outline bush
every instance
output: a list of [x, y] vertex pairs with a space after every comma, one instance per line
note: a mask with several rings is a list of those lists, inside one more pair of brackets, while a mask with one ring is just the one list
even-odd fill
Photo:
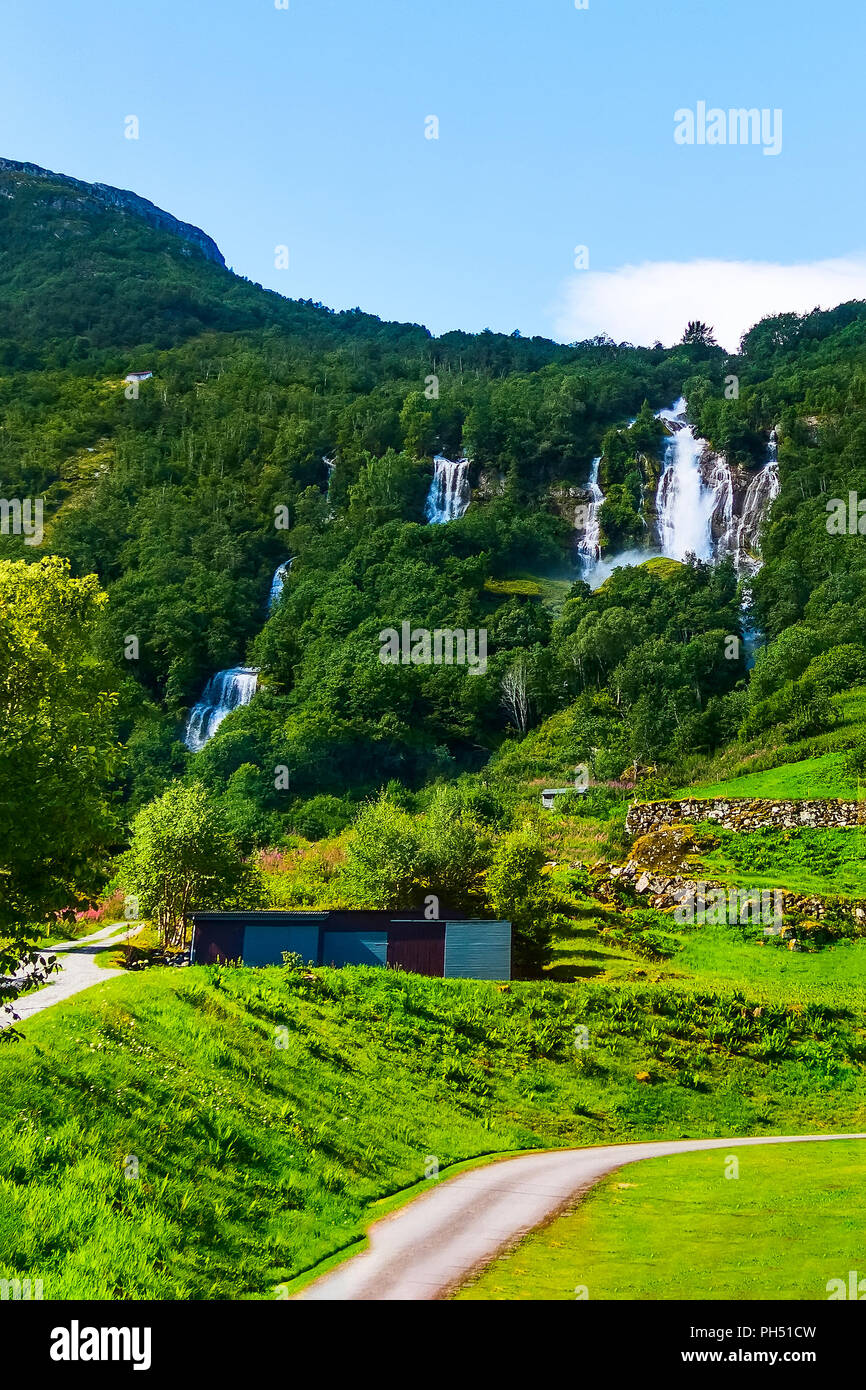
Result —
[[780, 690], [753, 706], [740, 728], [740, 736], [748, 739], [776, 728], [793, 741], [827, 731], [838, 721], [839, 713], [826, 692], [813, 681], [805, 678], [787, 682]]
[[311, 841], [337, 836], [352, 822], [358, 811], [358, 806], [347, 798], [330, 795], [319, 795], [297, 805], [290, 810], [287, 816], [287, 820], [293, 831]]
[[844, 762], [844, 771], [848, 776], [858, 778], [866, 776], [866, 733], [862, 733], [846, 755]]
[[297, 972], [304, 969], [305, 963], [301, 954], [297, 952], [283, 950], [282, 957], [283, 967], [290, 972]]
[[520, 828], [496, 841], [486, 877], [486, 890], [491, 909], [497, 917], [511, 921], [514, 930], [513, 965], [516, 973], [525, 976], [537, 975], [550, 960], [555, 900], [549, 881], [543, 874], [546, 852], [538, 834], [530, 825]]
[[122, 872], [138, 902], [140, 915], [156, 919], [163, 946], [184, 947], [191, 915], [195, 910], [249, 908], [264, 902], [264, 885], [258, 870], [246, 862], [221, 803], [211, 799], [202, 784], [177, 784], [138, 813], [133, 824], [131, 847], [123, 861]]
[[852, 644], [843, 644], [832, 648], [814, 659], [807, 668], [804, 678], [813, 681], [817, 688], [827, 694], [840, 693], [866, 680], [866, 650], [862, 647]]
[[556, 808], [564, 814], [602, 819], [606, 819], [626, 804], [624, 794], [606, 786], [592, 786], [583, 794], [573, 791], [557, 800]]
[[375, 801], [367, 803], [357, 818], [347, 852], [346, 878], [352, 892], [362, 906], [373, 908], [405, 908], [412, 905], [421, 868], [421, 845], [419, 829], [412, 817], [383, 794]]

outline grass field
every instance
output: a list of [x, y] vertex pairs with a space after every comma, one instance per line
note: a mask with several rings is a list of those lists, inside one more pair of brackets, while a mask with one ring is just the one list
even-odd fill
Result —
[[866, 828], [840, 830], [830, 829], [761, 830], [750, 832], [736, 832], [713, 827], [709, 834], [718, 844], [708, 852], [700, 854], [703, 878], [743, 887], [786, 887], [795, 892], [833, 896], [858, 897], [866, 895]]
[[861, 800], [866, 788], [861, 788], [857, 780], [844, 774], [844, 753], [827, 753], [818, 757], [787, 763], [763, 771], [749, 772], [735, 778], [699, 786], [676, 795], [691, 795], [702, 799], [720, 797], [748, 797], [778, 799], [800, 799], [821, 798]]
[[[480, 1155], [643, 1138], [855, 1129], [866, 1099], [866, 1051], [853, 990], [839, 1004], [770, 1004], [731, 988], [712, 993], [686, 985], [512, 984], [435, 980], [372, 969], [317, 970], [309, 980], [277, 968], [262, 970], [201, 967], [120, 976], [28, 1022], [22, 1043], [0, 1045], [0, 1277], [43, 1278], [46, 1298], [270, 1298], [278, 1285], [357, 1241], [382, 1200], [419, 1183], [434, 1157], [442, 1169]], [[588, 1028], [589, 1050], [575, 1048], [576, 1032]]]
[[[678, 927], [670, 917], [592, 899], [584, 864], [624, 857], [624, 790], [612, 788], [612, 813], [540, 816], [548, 837], [549, 875], [562, 899], [553, 961], [541, 982], [497, 985], [368, 970], [149, 969], [120, 977], [30, 1020], [18, 1045], [0, 1044], [0, 1278], [42, 1278], [46, 1298], [264, 1299], [361, 1240], [366, 1226], [392, 1204], [421, 1189], [433, 1160], [443, 1174], [498, 1153], [629, 1140], [861, 1129], [866, 1101], [866, 940], [843, 940], [797, 954], [731, 927]], [[707, 880], [853, 895], [866, 892], [866, 855], [861, 831], [736, 835], [715, 830], [698, 855]], [[839, 746], [814, 741], [808, 749], [770, 750], [707, 768], [705, 795], [726, 787], [743, 795], [797, 795], [841, 788]], [[269, 874], [276, 904], [322, 902], [338, 891], [345, 846], [340, 835], [284, 853]], [[536, 778], [575, 734], [565, 716], [550, 723], [532, 748], [506, 751], [514, 805], [538, 814]], [[722, 1187], [721, 1210], [739, 1191], [753, 1216], [769, 1195], [741, 1182]], [[691, 1186], [683, 1177], [683, 1211], [711, 1190], [698, 1168]], [[628, 1241], [610, 1248], [626, 1283], [642, 1273], [629, 1267]], [[656, 1296], [603, 1293], [603, 1235], [590, 1297]], [[846, 707], [849, 732], [866, 713], [861, 691]], [[125, 953], [119, 946], [104, 952], [99, 964], [122, 965]], [[507, 1297], [572, 1297], [577, 1277], [558, 1294], [516, 1293]], [[131, 952], [139, 956], [155, 943], [143, 934]], [[643, 1208], [632, 1203], [636, 1243]], [[587, 1029], [588, 1049], [574, 1042]]]
[[700, 798], [722, 796], [766, 797], [773, 799], [821, 797], [866, 800], [866, 784], [847, 773], [844, 768], [845, 752], [866, 730], [866, 687], [858, 687], [832, 698], [839, 715], [839, 722], [826, 733], [790, 743], [763, 738], [748, 745], [730, 747], [714, 758], [695, 763], [690, 783], [673, 793], [672, 799], [693, 796]]
[[866, 1276], [866, 1210], [861, 1199], [866, 1175], [866, 1141], [835, 1141], [812, 1145], [781, 1145], [683, 1154], [630, 1165], [602, 1180], [577, 1207], [532, 1235], [455, 1296], [464, 1300], [573, 1300], [578, 1296], [598, 1300], [826, 1300], [829, 1280], [847, 1280], [852, 1269]]

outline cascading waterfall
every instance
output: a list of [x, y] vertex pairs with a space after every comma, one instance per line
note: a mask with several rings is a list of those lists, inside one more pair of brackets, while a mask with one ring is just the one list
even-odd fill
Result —
[[687, 405], [684, 397], [656, 413], [656, 418], [666, 423], [673, 432], [665, 445], [662, 470], [656, 494], [658, 549], [646, 547], [633, 548], [616, 555], [601, 556], [598, 517], [603, 497], [598, 486], [598, 461], [593, 462], [588, 489], [591, 495], [590, 518], [578, 549], [584, 578], [595, 589], [618, 567], [634, 565], [660, 554], [682, 561], [689, 552], [706, 562], [732, 555], [738, 572], [752, 574], [760, 564], [754, 554], [760, 527], [768, 505], [779, 491], [775, 430], [771, 436], [766, 466], [750, 481], [737, 514], [735, 507], [735, 483], [726, 458], [710, 455], [707, 441], [696, 436], [686, 417]]
[[[757, 573], [762, 564], [758, 550], [760, 528], [767, 509], [779, 493], [780, 485], [778, 470], [778, 446], [776, 430], [772, 429], [769, 441], [765, 465], [751, 481], [744, 496], [741, 514], [736, 526], [733, 551], [738, 572], [751, 577]], [[752, 669], [764, 634], [754, 621], [752, 613], [752, 591], [746, 583], [742, 589], [741, 619], [746, 669]]]
[[293, 556], [279, 565], [274, 573], [268, 597], [268, 612], [272, 611], [281, 597], [285, 583], [290, 573], [294, 558]]
[[766, 510], [779, 493], [778, 453], [776, 433], [773, 429], [770, 437], [765, 465], [751, 480], [745, 493], [740, 516], [737, 520], [732, 550], [738, 570], [753, 574], [759, 569], [761, 563], [757, 553], [760, 529]]
[[734, 484], [729, 465], [724, 457], [719, 456], [714, 463], [706, 485], [714, 500], [710, 519], [711, 527], [711, 534], [715, 538], [715, 557], [720, 558], [732, 551], [736, 526], [734, 515]]
[[198, 752], [214, 734], [227, 715], [234, 709], [250, 703], [256, 690], [258, 673], [257, 668], [236, 667], [218, 672], [208, 681], [201, 699], [190, 711], [182, 740], [191, 752]]
[[[671, 409], [658, 412], [657, 417], [671, 424], [676, 432], [666, 445], [663, 466], [657, 496], [659, 539], [663, 554], [681, 562], [689, 552], [702, 561], [713, 557], [712, 518], [719, 501], [718, 488], [706, 487], [699, 466], [707, 442], [697, 438], [685, 418], [686, 402], [681, 397]], [[730, 486], [729, 472], [726, 484]]]
[[465, 458], [453, 461], [437, 455], [434, 459], [434, 473], [427, 499], [425, 512], [428, 523], [440, 524], [457, 519], [463, 515], [469, 504], [470, 498], [469, 475], [469, 460]]
[[582, 536], [577, 547], [584, 571], [584, 577], [598, 563], [601, 554], [600, 541], [600, 524], [599, 513], [604, 500], [604, 495], [598, 483], [601, 455], [592, 461], [588, 483], [588, 490], [590, 494], [590, 501], [588, 505], [588, 513]]

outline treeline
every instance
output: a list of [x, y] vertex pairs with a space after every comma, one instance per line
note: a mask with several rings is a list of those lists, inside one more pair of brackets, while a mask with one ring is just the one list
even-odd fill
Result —
[[[3, 495], [45, 499], [46, 545], [28, 548], [22, 536], [0, 536], [2, 555], [33, 561], [47, 549], [70, 560], [75, 576], [97, 575], [110, 600], [98, 615], [94, 651], [113, 671], [125, 762], [116, 788], [129, 814], [187, 771], [225, 799], [245, 843], [265, 843], [293, 824], [342, 825], [364, 797], [390, 782], [416, 788], [506, 760], [517, 744], [568, 713], [570, 749], [602, 778], [615, 779], [628, 762], [677, 764], [769, 720], [799, 728], [821, 726], [828, 687], [856, 677], [866, 574], [862, 538], [827, 532], [826, 499], [866, 490], [866, 305], [765, 320], [745, 336], [740, 356], [729, 358], [702, 333], [672, 349], [639, 349], [602, 338], [570, 346], [494, 333], [430, 335], [425, 328], [287, 299], [238, 278], [183, 242], [128, 216], [55, 199], [50, 186], [29, 178], [0, 201], [0, 474]], [[644, 533], [663, 440], [653, 411], [684, 392], [697, 429], [733, 460], [754, 468], [764, 461], [768, 429], [779, 425], [781, 490], [764, 537], [764, 567], [753, 583], [755, 616], [772, 641], [748, 689], [742, 655], [738, 582], [729, 566], [654, 564], [618, 573], [594, 594], [577, 582], [556, 616], [541, 597], [544, 577], [574, 578], [573, 532], [551, 499], [551, 483], [583, 487], [593, 457], [603, 453], [603, 534], [611, 546], [627, 546]], [[214, 671], [244, 661], [261, 667], [260, 693], [191, 761], [178, 740], [184, 714]], [[407, 621], [415, 628], [486, 629], [488, 669], [381, 664], [378, 633]], [[485, 498], [449, 527], [424, 525], [424, 503], [437, 453], [468, 454]], [[266, 605], [273, 569], [290, 555], [296, 558], [283, 599], [269, 618]], [[135, 394], [121, 380], [130, 369], [154, 371]]]

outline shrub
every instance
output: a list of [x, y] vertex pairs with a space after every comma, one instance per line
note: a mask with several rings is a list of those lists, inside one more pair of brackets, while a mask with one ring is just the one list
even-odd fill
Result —
[[318, 795], [294, 807], [288, 814], [287, 819], [292, 829], [298, 834], [309, 840], [318, 840], [339, 835], [352, 821], [357, 814], [358, 806], [347, 798], [330, 795]]
[[550, 960], [555, 899], [548, 879], [542, 873], [547, 858], [545, 849], [534, 827], [525, 826], [500, 838], [495, 844], [485, 882], [487, 896], [493, 911], [497, 916], [511, 921], [514, 929], [514, 967], [517, 974], [530, 976], [539, 973]]

